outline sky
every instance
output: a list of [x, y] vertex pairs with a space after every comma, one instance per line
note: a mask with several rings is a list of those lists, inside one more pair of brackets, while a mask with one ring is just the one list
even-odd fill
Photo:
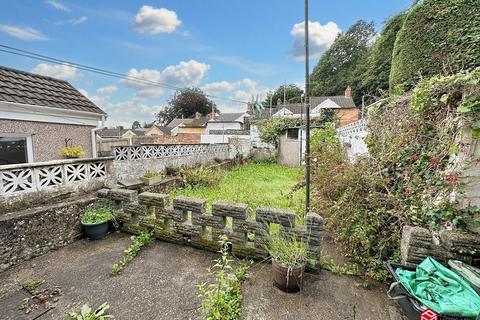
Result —
[[[166, 0], [150, 1], [82, 0], [20, 0], [0, 2], [0, 44], [119, 73], [180, 88], [194, 86], [199, 87], [212, 96], [222, 112], [244, 112], [246, 107], [245, 103], [258, 95], [261, 100], [267, 92], [285, 83], [296, 83], [303, 86], [304, 80], [303, 38], [304, 34], [304, 2], [300, 0]], [[133, 121], [150, 122], [154, 120], [154, 114], [164, 107], [175, 90], [101, 75], [78, 69], [69, 65], [58, 65], [0, 52], [0, 65], [50, 76], [67, 80], [109, 115], [107, 124], [130, 126]], [[351, 24], [360, 19], [374, 21], [378, 33], [388, 18], [409, 7], [412, 0], [338, 0], [334, 1], [310, 0], [310, 23], [311, 69], [315, 66], [319, 58], [330, 46], [339, 32], [346, 31]]]

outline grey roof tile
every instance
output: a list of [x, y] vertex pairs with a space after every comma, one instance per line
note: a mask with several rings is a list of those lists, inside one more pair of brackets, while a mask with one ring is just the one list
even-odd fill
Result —
[[106, 114], [102, 110], [82, 94], [66, 81], [0, 66], [0, 100], [25, 104], [31, 104], [62, 109], [83, 111], [101, 114]]

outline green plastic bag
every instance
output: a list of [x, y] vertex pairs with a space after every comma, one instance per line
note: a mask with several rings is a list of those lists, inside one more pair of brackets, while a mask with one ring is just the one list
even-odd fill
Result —
[[480, 296], [459, 276], [436, 261], [432, 257], [428, 257], [417, 266], [416, 271], [408, 271], [398, 267], [395, 272], [398, 276], [400, 281], [407, 291], [411, 295], [433, 310], [440, 314], [451, 315], [474, 318], [480, 315]]

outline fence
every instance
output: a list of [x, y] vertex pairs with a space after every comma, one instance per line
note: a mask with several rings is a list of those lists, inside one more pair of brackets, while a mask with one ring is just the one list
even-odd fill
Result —
[[100, 158], [96, 159], [63, 160], [39, 163], [1, 166], [0, 171], [0, 195], [4, 196], [8, 196], [65, 187], [66, 186], [94, 180], [104, 180], [107, 175], [107, 162], [112, 160], [112, 158]]
[[321, 234], [323, 227], [323, 220], [318, 214], [310, 213], [306, 216], [304, 224], [296, 224], [296, 214], [290, 211], [268, 208], [257, 208], [255, 218], [248, 215], [249, 207], [244, 204], [224, 202], [213, 202], [211, 212], [207, 211], [206, 200], [189, 198], [182, 196], [174, 198], [172, 207], [167, 207], [169, 195], [145, 192], [140, 194], [133, 190], [117, 189], [108, 190], [103, 189], [98, 192], [98, 196], [113, 202], [120, 213], [119, 217], [125, 231], [137, 234], [145, 230], [153, 230], [154, 236], [162, 240], [179, 244], [188, 244], [198, 248], [214, 251], [218, 251], [218, 240], [222, 235], [226, 235], [232, 243], [232, 251], [236, 256], [262, 259], [269, 256], [265, 248], [272, 224], [280, 226], [280, 234], [286, 237], [293, 237], [306, 243], [308, 248], [308, 269], [317, 269], [320, 265], [320, 256]]
[[114, 157], [116, 161], [148, 159], [158, 159], [166, 157], [198, 155], [213, 153], [229, 152], [229, 147], [228, 142], [224, 144], [182, 144], [160, 145], [127, 146], [118, 146], [114, 148]]
[[368, 154], [368, 150], [367, 146], [364, 141], [367, 134], [367, 128], [365, 119], [361, 119], [361, 120], [351, 123], [341, 128], [337, 129], [337, 133], [340, 139], [344, 145], [348, 145], [348, 154], [350, 161], [354, 161], [357, 156], [364, 154]]

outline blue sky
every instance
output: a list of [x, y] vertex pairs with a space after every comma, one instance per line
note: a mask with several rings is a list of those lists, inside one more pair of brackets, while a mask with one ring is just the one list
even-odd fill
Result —
[[[303, 39], [303, 0], [233, 0], [121, 1], [23, 0], [19, 1], [1, 1], [0, 6], [0, 44], [16, 47], [53, 57], [181, 87], [195, 85], [216, 96], [246, 101], [256, 94], [261, 96], [285, 82], [302, 84], [304, 68], [301, 55]], [[109, 124], [131, 124], [132, 120], [151, 121], [154, 113], [164, 106], [173, 91], [91, 73], [68, 66], [60, 66], [0, 52], [0, 65], [62, 78], [69, 81], [109, 114]], [[334, 1], [310, 0], [310, 20], [312, 55], [312, 69], [319, 57], [331, 44], [337, 33], [345, 30], [358, 19], [373, 20], [379, 32], [387, 18], [409, 7], [411, 0], [383, 1], [338, 0]], [[246, 105], [227, 100], [215, 99], [223, 112], [243, 112]]]

